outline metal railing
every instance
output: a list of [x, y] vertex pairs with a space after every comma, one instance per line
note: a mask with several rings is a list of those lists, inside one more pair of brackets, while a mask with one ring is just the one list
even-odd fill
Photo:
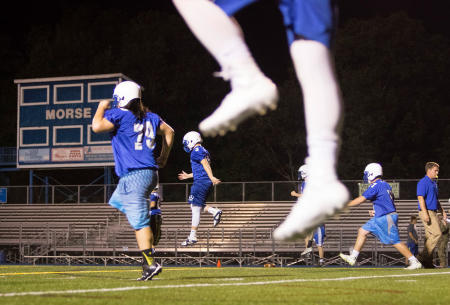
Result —
[[[91, 184], [89, 185], [44, 185], [22, 186], [0, 186], [7, 189], [7, 203], [16, 204], [55, 204], [68, 203], [72, 204], [85, 203], [106, 203], [117, 185], [101, 184]], [[208, 198], [207, 202], [235, 202], [258, 201], [289, 201], [293, 200], [289, 192], [298, 188], [298, 181], [262, 181], [260, 182], [224, 182], [214, 187]], [[190, 187], [193, 183], [161, 183], [159, 191], [164, 202], [186, 202], [188, 199]], [[397, 179], [386, 181], [398, 183], [400, 196], [396, 199], [409, 200], [416, 199], [416, 190], [418, 179]], [[450, 179], [439, 179], [439, 197], [445, 204], [450, 197]], [[359, 185], [362, 180], [342, 180], [350, 192], [352, 197], [359, 196]]]

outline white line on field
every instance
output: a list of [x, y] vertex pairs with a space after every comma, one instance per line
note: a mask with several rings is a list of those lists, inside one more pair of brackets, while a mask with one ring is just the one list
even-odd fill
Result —
[[313, 279], [295, 279], [287, 280], [265, 281], [250, 282], [230, 283], [205, 283], [177, 285], [166, 285], [144, 286], [136, 286], [112, 288], [92, 289], [69, 290], [53, 291], [39, 291], [23, 292], [1, 293], [0, 297], [5, 297], [28, 296], [63, 294], [80, 294], [85, 293], [108, 292], [154, 289], [175, 288], [209, 287], [242, 286], [267, 285], [272, 284], [280, 284], [306, 282], [342, 281], [384, 278], [391, 278], [414, 277], [450, 274], [450, 272], [435, 272], [433, 273], [419, 273], [413, 274], [407, 273], [390, 275], [368, 276], [359, 276], [335, 278]]

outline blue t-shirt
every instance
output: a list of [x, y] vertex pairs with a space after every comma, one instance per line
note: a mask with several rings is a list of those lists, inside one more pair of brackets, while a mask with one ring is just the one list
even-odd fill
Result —
[[190, 159], [193, 176], [194, 181], [196, 181], [205, 180], [210, 181], [210, 179], [203, 166], [201, 163], [202, 160], [206, 158], [209, 164], [210, 162], [210, 156], [208, 152], [203, 146], [199, 145], [199, 146], [194, 147], [190, 155]]
[[150, 112], [147, 112], [143, 120], [139, 121], [130, 111], [118, 108], [115, 108], [105, 111], [105, 118], [115, 126], [114, 132], [111, 132], [116, 174], [120, 177], [134, 170], [148, 168], [158, 169], [154, 153], [156, 133], [162, 121], [158, 115]]
[[380, 179], [370, 185], [368, 189], [362, 194], [368, 200], [372, 201], [375, 212], [375, 217], [379, 217], [396, 211], [394, 202], [394, 198], [391, 186], [386, 182]]
[[[418, 182], [417, 187], [417, 196], [423, 196], [428, 210], [437, 210], [438, 208], [438, 187], [436, 181], [434, 181], [427, 176], [425, 176]], [[418, 210], [420, 211], [421, 210], [420, 206], [420, 202], [418, 205]]]

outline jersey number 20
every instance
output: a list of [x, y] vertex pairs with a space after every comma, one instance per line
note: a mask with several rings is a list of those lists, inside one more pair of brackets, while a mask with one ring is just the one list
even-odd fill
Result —
[[140, 124], [138, 123], [134, 124], [134, 132], [138, 133], [136, 142], [135, 143], [135, 150], [142, 150], [143, 148], [143, 140], [145, 135], [145, 142], [146, 146], [150, 149], [154, 149], [155, 147], [155, 133], [153, 129], [153, 127], [150, 121], [145, 121], [145, 127], [144, 129], [144, 124]]

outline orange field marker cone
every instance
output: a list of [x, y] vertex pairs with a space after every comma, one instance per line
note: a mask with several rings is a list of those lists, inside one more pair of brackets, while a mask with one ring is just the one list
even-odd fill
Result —
[[221, 261], [220, 258], [217, 262], [217, 268], [221, 268]]

